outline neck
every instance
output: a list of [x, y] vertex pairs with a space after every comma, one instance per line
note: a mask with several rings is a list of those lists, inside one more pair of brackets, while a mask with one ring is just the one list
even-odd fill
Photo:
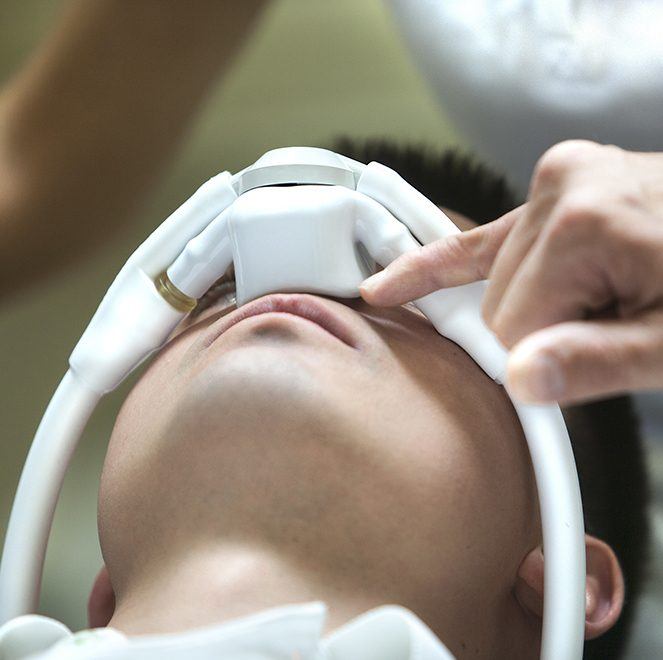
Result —
[[152, 562], [149, 571], [133, 577], [130, 583], [118, 594], [115, 612], [109, 626], [130, 635], [176, 632], [219, 624], [231, 619], [250, 615], [264, 609], [290, 604], [318, 600], [324, 601], [329, 608], [325, 632], [329, 632], [363, 612], [388, 601], [379, 594], [352, 587], [345, 578], [331, 576], [296, 565], [275, 551], [250, 545], [238, 544], [187, 552], [185, 557]]

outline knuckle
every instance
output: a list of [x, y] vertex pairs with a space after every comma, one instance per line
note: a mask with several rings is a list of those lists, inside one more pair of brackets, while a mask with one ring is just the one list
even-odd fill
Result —
[[413, 281], [418, 279], [422, 273], [429, 271], [424, 254], [409, 253], [401, 257], [399, 261], [395, 262], [393, 266], [388, 269], [390, 275], [395, 281], [397, 277], [400, 281]]
[[490, 330], [493, 330], [492, 326], [493, 308], [492, 304], [490, 302], [488, 295], [486, 294], [481, 304], [481, 316], [483, 321]]
[[456, 234], [448, 237], [425, 246], [426, 260], [428, 268], [437, 272], [442, 276], [447, 269], [454, 268], [460, 264], [464, 264], [467, 259], [467, 251], [463, 243]]
[[471, 258], [471, 254], [467, 246], [467, 242], [463, 234], [455, 234], [442, 241], [437, 244], [437, 256], [442, 266], [449, 264], [466, 264]]
[[413, 254], [407, 265], [407, 270], [410, 276], [426, 288], [436, 288], [439, 284], [443, 277], [444, 271], [444, 257], [441, 251], [441, 246], [435, 243], [424, 246], [420, 253]]
[[595, 145], [600, 148], [600, 150], [603, 157], [611, 159], [615, 163], [623, 164], [628, 163], [629, 152], [626, 150], [614, 144], [604, 144], [602, 145]]
[[594, 157], [602, 146], [587, 140], [566, 140], [551, 147], [542, 155], [536, 166], [533, 178], [533, 186], [537, 187], [558, 182], [569, 170]]
[[663, 333], [660, 326], [661, 316], [652, 324], [654, 317], [645, 317], [637, 328], [633, 328], [626, 339], [622, 341], [626, 372], [635, 384], [641, 374], [651, 372], [654, 366], [654, 370], [663, 355]]
[[413, 250], [398, 257], [392, 263], [398, 266], [401, 271], [409, 271], [417, 269], [424, 256], [423, 250]]
[[434, 243], [424, 246], [421, 252], [419, 268], [423, 271], [425, 269], [428, 271], [435, 271], [443, 269], [448, 258], [444, 247], [439, 240]]
[[439, 240], [427, 245], [424, 247], [431, 259], [435, 260], [438, 265], [442, 265], [455, 255], [459, 250], [458, 240], [456, 235], [453, 235], [446, 238]]
[[605, 199], [595, 193], [578, 191], [573, 194], [566, 195], [559, 201], [551, 217], [549, 235], [554, 241], [576, 241], [586, 239], [591, 240], [597, 238], [597, 232], [601, 232], [609, 220], [608, 204]]
[[515, 343], [516, 341], [512, 326], [498, 315], [493, 317], [492, 325], [489, 327], [493, 333], [503, 346], [510, 349]]
[[494, 239], [493, 233], [488, 231], [473, 231], [464, 235], [463, 247], [468, 269], [472, 274], [475, 279], [483, 279], [487, 277], [488, 273], [488, 268], [491, 262], [491, 256], [495, 251], [493, 243]]

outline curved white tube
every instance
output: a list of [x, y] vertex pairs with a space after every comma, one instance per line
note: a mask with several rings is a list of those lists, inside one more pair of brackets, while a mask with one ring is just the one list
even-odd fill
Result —
[[377, 162], [371, 162], [364, 169], [358, 181], [356, 190], [361, 193], [375, 200], [391, 212], [397, 219], [406, 224], [412, 233], [421, 244], [426, 244], [447, 236], [460, 233], [459, 229], [448, 217], [445, 213], [418, 191], [409, 184], [395, 171]]
[[199, 298], [205, 293], [233, 262], [232, 246], [228, 228], [229, 207], [227, 208], [186, 244], [182, 251], [168, 268], [167, 273], [170, 280], [180, 291], [193, 298]]
[[222, 172], [206, 182], [162, 223], [134, 252], [116, 277], [70, 357], [70, 368], [59, 385], [41, 421], [26, 460], [16, 494], [5, 539], [0, 572], [0, 624], [11, 618], [36, 610], [47, 540], [55, 508], [66, 469], [83, 429], [102, 394], [115, 388], [131, 370], [163, 343], [185, 312], [173, 308], [156, 290], [154, 278], [168, 267], [187, 243], [236, 199], [230, 173]]
[[48, 406], [38, 428], [21, 475], [8, 525], [0, 570], [0, 624], [25, 613], [35, 611], [37, 604], [46, 545], [58, 497], [68, 464], [82, 432], [100, 397], [77, 378], [70, 369], [64, 376]]
[[544, 542], [544, 606], [541, 660], [581, 659], [583, 651], [585, 612], [585, 590], [586, 572], [584, 526], [581, 498], [574, 455], [562, 413], [557, 405], [539, 406], [521, 404], [512, 397], [512, 402], [523, 427], [533, 464], [538, 491]]

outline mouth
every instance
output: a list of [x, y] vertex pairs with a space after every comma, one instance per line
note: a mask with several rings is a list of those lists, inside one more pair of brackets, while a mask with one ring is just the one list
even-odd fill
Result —
[[288, 294], [281, 293], [267, 295], [250, 302], [215, 322], [210, 328], [210, 334], [204, 343], [208, 346], [233, 326], [248, 318], [264, 314], [290, 314], [311, 321], [333, 336], [353, 349], [358, 349], [358, 338], [349, 325], [333, 307], [331, 303], [327, 303], [319, 297], [307, 294]]

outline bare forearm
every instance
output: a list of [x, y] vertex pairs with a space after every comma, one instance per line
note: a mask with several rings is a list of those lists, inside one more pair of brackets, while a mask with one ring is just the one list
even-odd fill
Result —
[[133, 3], [116, 0], [79, 0], [70, 5], [58, 28], [1, 96], [0, 111], [0, 199], [0, 296], [69, 260], [82, 249], [91, 246], [123, 220], [167, 160], [213, 80], [228, 65], [264, 0], [241, 1], [219, 0], [141, 0]]

